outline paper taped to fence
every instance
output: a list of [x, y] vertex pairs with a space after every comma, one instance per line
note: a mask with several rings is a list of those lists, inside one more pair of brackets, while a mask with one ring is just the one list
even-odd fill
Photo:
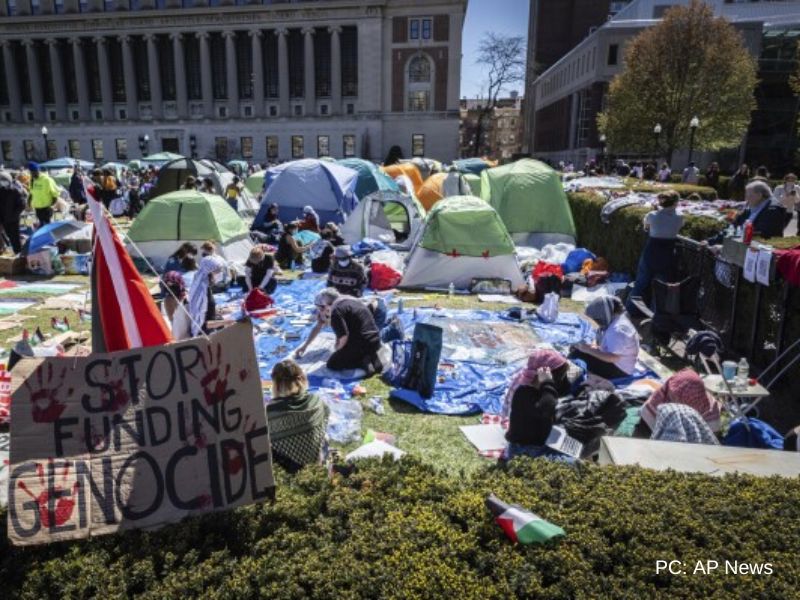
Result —
[[155, 528], [188, 516], [258, 502], [270, 496], [274, 487], [268, 431], [250, 325], [243, 323], [230, 326], [207, 339], [198, 338], [175, 344], [76, 358], [55, 358], [23, 361], [15, 368], [12, 399], [11, 462], [8, 493], [8, 536], [15, 545], [28, 545], [100, 535], [131, 528]]

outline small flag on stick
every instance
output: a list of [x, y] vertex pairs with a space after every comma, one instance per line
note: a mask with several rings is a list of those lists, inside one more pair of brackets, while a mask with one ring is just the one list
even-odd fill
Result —
[[518, 506], [505, 503], [498, 499], [494, 494], [490, 494], [486, 501], [486, 506], [493, 514], [497, 523], [512, 541], [522, 544], [542, 543], [558, 536], [565, 536], [565, 530], [543, 519], [537, 515]]

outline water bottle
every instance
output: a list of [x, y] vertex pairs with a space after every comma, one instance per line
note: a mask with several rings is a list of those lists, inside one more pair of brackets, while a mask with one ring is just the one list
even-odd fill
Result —
[[734, 225], [731, 222], [728, 227], [726, 231], [726, 237], [733, 238], [735, 235], [736, 230]]
[[403, 313], [404, 304], [403, 297], [399, 298], [398, 303], [397, 314], [399, 315]]
[[384, 409], [381, 397], [375, 396], [369, 399], [369, 406], [371, 410], [375, 413], [379, 415], [385, 414], [385, 409]]
[[749, 365], [747, 359], [743, 356], [738, 363], [736, 379], [739, 388], [746, 389], [748, 384], [749, 372]]
[[448, 294], [449, 296], [453, 296], [455, 292], [455, 286], [453, 282], [451, 282], [448, 287]]

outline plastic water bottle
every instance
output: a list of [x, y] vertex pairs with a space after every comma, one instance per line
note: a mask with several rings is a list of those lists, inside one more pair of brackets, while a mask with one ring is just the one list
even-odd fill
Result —
[[451, 282], [448, 287], [448, 294], [449, 296], [453, 296], [455, 292], [455, 286], [453, 282]]
[[398, 304], [397, 313], [398, 315], [403, 313], [404, 303], [402, 296], [400, 299], [399, 297]]
[[742, 357], [739, 362], [737, 368], [736, 381], [739, 388], [745, 389], [748, 385], [749, 369], [749, 365], [747, 359], [744, 357]]

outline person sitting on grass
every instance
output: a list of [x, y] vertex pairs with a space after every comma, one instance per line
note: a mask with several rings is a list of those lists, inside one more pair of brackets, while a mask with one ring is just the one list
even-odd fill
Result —
[[302, 231], [311, 231], [315, 233], [320, 233], [320, 224], [319, 217], [315, 210], [310, 206], [305, 206], [303, 209], [303, 217], [299, 224], [299, 229]]
[[335, 248], [334, 254], [335, 260], [331, 265], [328, 281], [328, 285], [337, 289], [340, 293], [356, 297], [361, 297], [368, 281], [365, 270], [363, 266], [352, 258], [352, 252], [349, 246], [339, 246]]
[[383, 365], [377, 354], [381, 346], [380, 333], [372, 312], [363, 302], [355, 298], [341, 295], [336, 289], [328, 287], [318, 293], [315, 300], [317, 322], [306, 340], [295, 352], [296, 357], [301, 358], [309, 346], [326, 325], [330, 325], [336, 337], [334, 349], [327, 362], [327, 368], [336, 371], [363, 369], [368, 377], [383, 371]]
[[321, 237], [311, 247], [310, 251], [312, 272], [317, 274], [328, 273], [331, 267], [332, 259], [334, 252], [334, 246], [331, 242], [332, 233], [328, 230], [324, 228], [321, 233]]
[[262, 224], [258, 227], [251, 227], [251, 230], [257, 231], [264, 236], [263, 241], [270, 244], [278, 244], [283, 232], [284, 228], [279, 216], [279, 205], [273, 202], [268, 208], [266, 216]]
[[[556, 403], [560, 393], [550, 368], [542, 367], [536, 370], [535, 376], [526, 380], [530, 383], [516, 387], [511, 400], [509, 426], [505, 436], [508, 443], [503, 455], [505, 461], [517, 456], [540, 457], [573, 463], [574, 459], [548, 447], [546, 443], [555, 421]], [[566, 370], [563, 378], [566, 379]]]
[[634, 373], [640, 345], [638, 333], [628, 317], [621, 301], [613, 296], [603, 296], [593, 300], [587, 305], [585, 313], [598, 324], [598, 345], [590, 345], [582, 343], [574, 345], [569, 358], [583, 360], [586, 364], [589, 372], [607, 379], [614, 379], [627, 377]]
[[272, 399], [266, 406], [273, 460], [290, 472], [295, 472], [307, 464], [320, 464], [323, 454], [328, 415], [328, 406], [316, 395], [308, 392], [308, 380], [302, 368], [293, 360], [287, 359], [277, 363], [272, 370]]
[[272, 254], [265, 252], [264, 247], [256, 246], [251, 251], [245, 266], [245, 275], [246, 291], [250, 291], [257, 288], [270, 295], [274, 292], [277, 286], [277, 281], [274, 276], [279, 273], [281, 269], [276, 269], [275, 261]]
[[276, 260], [282, 269], [291, 269], [295, 264], [302, 269], [304, 263], [303, 256], [308, 247], [301, 244], [296, 240], [294, 236], [298, 231], [298, 225], [295, 221], [287, 224], [284, 231], [281, 235], [278, 244], [278, 249], [275, 255]]
[[534, 350], [528, 358], [527, 365], [516, 373], [505, 395], [501, 416], [506, 418], [510, 415], [512, 400], [515, 392], [518, 387], [526, 385], [531, 385], [536, 381], [539, 370], [546, 367], [552, 372], [553, 383], [557, 390], [557, 397], [566, 396], [570, 390], [570, 383], [567, 377], [569, 364], [565, 357], [557, 351], [545, 349], [546, 350]]

